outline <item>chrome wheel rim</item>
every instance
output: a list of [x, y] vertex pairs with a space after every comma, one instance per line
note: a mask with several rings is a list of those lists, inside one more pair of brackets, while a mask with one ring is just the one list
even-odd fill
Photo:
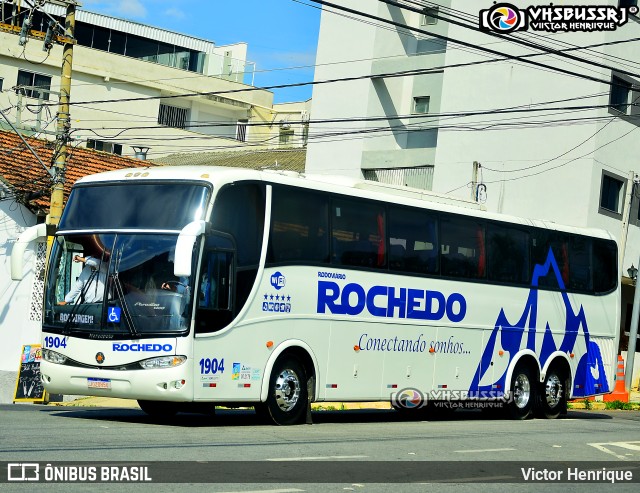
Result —
[[516, 378], [514, 384], [514, 396], [513, 396], [515, 405], [520, 409], [525, 408], [528, 404], [530, 399], [531, 393], [530, 382], [526, 375], [520, 373]]
[[548, 378], [545, 385], [546, 402], [549, 407], [552, 408], [556, 407], [560, 402], [563, 396], [562, 382], [556, 374], [551, 374]]
[[290, 369], [282, 370], [275, 381], [275, 392], [274, 392], [276, 403], [281, 410], [287, 412], [293, 409], [298, 402], [300, 395], [300, 382], [296, 373]]

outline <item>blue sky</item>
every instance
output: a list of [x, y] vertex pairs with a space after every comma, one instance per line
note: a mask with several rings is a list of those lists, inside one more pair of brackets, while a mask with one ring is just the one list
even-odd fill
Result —
[[[209, 40], [221, 45], [244, 42], [248, 44], [248, 60], [256, 63], [255, 85], [262, 87], [270, 85], [312, 81], [318, 34], [320, 13], [319, 9], [290, 0], [105, 0], [83, 0], [81, 9], [127, 19]], [[275, 102], [303, 101], [311, 97], [311, 85], [299, 88], [275, 90]], [[283, 68], [308, 66], [304, 69], [274, 70]]]

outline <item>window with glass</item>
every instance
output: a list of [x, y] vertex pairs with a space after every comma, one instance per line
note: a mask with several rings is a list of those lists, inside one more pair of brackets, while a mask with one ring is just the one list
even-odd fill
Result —
[[265, 186], [260, 183], [238, 183], [227, 186], [221, 190], [215, 201], [211, 220], [214, 230], [227, 234], [234, 241], [236, 249], [235, 309], [238, 313], [247, 300], [256, 278], [259, 264], [264, 232], [265, 208]]
[[440, 249], [441, 271], [443, 276], [480, 279], [485, 277], [486, 271], [485, 230], [483, 224], [469, 219], [448, 217], [440, 219]]
[[600, 209], [611, 213], [621, 214], [622, 210], [624, 182], [623, 180], [613, 175], [603, 171], [601, 184], [600, 205]]
[[270, 238], [268, 254], [268, 261], [272, 263], [286, 262], [315, 263], [325, 263], [329, 261], [329, 238], [328, 234], [329, 206], [329, 201], [327, 196], [307, 190], [273, 186]]
[[385, 207], [381, 204], [352, 200], [337, 199], [333, 201], [332, 210], [331, 252], [333, 264], [364, 267], [378, 269], [386, 268], [385, 213]]
[[28, 97], [38, 99], [49, 100], [49, 94], [51, 87], [51, 76], [27, 71], [19, 69], [18, 74], [16, 88], [16, 93], [22, 94]]
[[120, 338], [135, 338], [177, 332], [184, 333], [188, 331], [194, 288], [191, 277], [176, 277], [173, 272], [177, 235], [89, 234], [85, 235], [61, 235], [56, 238], [52, 251], [45, 297], [45, 327], [97, 338], [96, 334], [107, 333]]
[[94, 184], [74, 187], [66, 206], [59, 225], [59, 230], [102, 229], [112, 230], [140, 228], [162, 230], [180, 230], [190, 222], [204, 219], [210, 193], [209, 185], [189, 182], [151, 183], [132, 183]]
[[529, 261], [529, 236], [528, 232], [507, 226], [488, 224], [487, 229], [487, 262], [488, 280], [507, 283], [528, 283], [530, 274]]
[[632, 83], [619, 77], [613, 76], [612, 79], [612, 83], [610, 95], [610, 107], [624, 114], [629, 113], [629, 107], [632, 87]]
[[414, 101], [413, 106], [413, 114], [425, 114], [429, 113], [430, 96], [422, 96], [420, 97], [414, 97], [413, 100]]
[[389, 269], [394, 271], [427, 274], [438, 273], [438, 253], [437, 222], [434, 214], [427, 211], [392, 207], [389, 211], [389, 234], [388, 257]]

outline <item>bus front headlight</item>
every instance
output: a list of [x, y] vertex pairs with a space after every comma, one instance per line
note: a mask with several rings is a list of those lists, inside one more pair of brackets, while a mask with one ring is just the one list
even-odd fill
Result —
[[145, 369], [155, 369], [172, 368], [178, 366], [182, 364], [187, 360], [187, 356], [159, 356], [161, 357], [156, 357], [145, 360], [139, 362], [140, 366]]
[[51, 363], [60, 364], [65, 364], [67, 360], [67, 357], [57, 352], [47, 349], [43, 349], [42, 353], [44, 360]]

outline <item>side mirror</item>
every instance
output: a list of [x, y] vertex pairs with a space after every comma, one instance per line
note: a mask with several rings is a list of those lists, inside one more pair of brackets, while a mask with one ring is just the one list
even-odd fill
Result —
[[198, 236], [204, 234], [206, 227], [206, 223], [203, 219], [187, 224], [181, 231], [176, 242], [174, 266], [174, 275], [177, 277], [187, 277], [191, 276], [192, 257], [193, 247]]
[[24, 253], [29, 242], [39, 238], [43, 238], [47, 236], [47, 225], [43, 223], [27, 228], [18, 238], [12, 249], [11, 258], [11, 278], [15, 281], [20, 281], [23, 277]]

